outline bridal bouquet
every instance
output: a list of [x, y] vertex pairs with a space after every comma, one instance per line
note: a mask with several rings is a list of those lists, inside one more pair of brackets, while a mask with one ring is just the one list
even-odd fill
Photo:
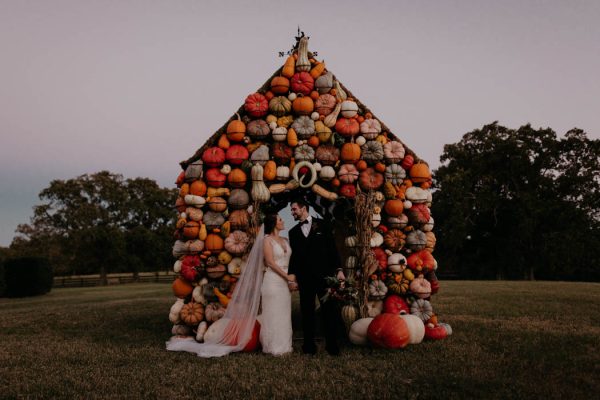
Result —
[[346, 303], [356, 303], [358, 299], [358, 290], [353, 279], [345, 280], [341, 280], [334, 276], [325, 278], [327, 287], [328, 288], [326, 293], [320, 300], [324, 302], [332, 299]]

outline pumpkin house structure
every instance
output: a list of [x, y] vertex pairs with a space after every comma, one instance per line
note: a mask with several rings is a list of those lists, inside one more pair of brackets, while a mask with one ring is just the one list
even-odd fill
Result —
[[301, 36], [281, 67], [256, 92], [249, 95], [234, 115], [188, 159], [181, 162], [182, 170], [176, 181], [180, 193], [175, 206], [179, 214], [173, 247], [174, 269], [178, 276], [173, 283], [173, 291], [177, 299], [170, 312], [174, 335], [194, 336], [199, 342], [210, 333], [210, 325], [223, 316], [265, 210], [285, 207], [291, 199], [302, 195], [324, 219], [331, 221], [348, 280], [344, 289], [333, 285], [332, 293], [343, 300], [340, 309], [351, 343], [397, 348], [420, 342], [425, 338], [440, 339], [451, 333], [450, 326], [439, 322], [431, 303], [431, 297], [440, 289], [436, 274], [437, 264], [433, 254], [436, 241], [430, 209], [432, 180], [428, 165], [417, 157], [398, 137], [345, 87], [308, 49], [308, 37]]

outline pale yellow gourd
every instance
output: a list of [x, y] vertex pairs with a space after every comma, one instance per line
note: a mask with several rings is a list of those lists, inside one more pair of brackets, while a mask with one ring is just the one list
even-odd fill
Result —
[[337, 200], [338, 196], [335, 192], [331, 192], [325, 189], [317, 184], [313, 184], [312, 187], [312, 191], [316, 193], [318, 195], [322, 197], [331, 201], [333, 201]]
[[311, 64], [308, 57], [308, 37], [301, 37], [298, 48], [298, 58], [295, 65], [296, 71], [307, 72], [311, 70]]
[[273, 184], [269, 186], [269, 192], [272, 194], [276, 194], [284, 192], [286, 190], [286, 186], [287, 185], [279, 183], [281, 184]]
[[339, 81], [335, 80], [334, 83], [334, 88], [336, 91], [336, 98], [339, 103], [340, 103], [346, 100], [347, 99], [347, 95], [340, 85]]
[[270, 193], [268, 189], [263, 180], [263, 167], [259, 164], [255, 164], [251, 170], [252, 184], [251, 195], [253, 200], [262, 203], [269, 201], [270, 197]]
[[315, 130], [319, 139], [320, 143], [325, 143], [329, 141], [331, 138], [332, 134], [332, 130], [328, 127], [325, 125], [323, 121], [316, 121], [315, 124]]
[[220, 197], [229, 196], [230, 192], [229, 188], [215, 188], [209, 187], [207, 190], [207, 197]]
[[205, 224], [202, 224], [199, 230], [199, 236], [198, 238], [203, 241], [206, 240], [208, 234], [207, 229]]
[[337, 118], [341, 110], [341, 103], [338, 103], [335, 108], [330, 114], [326, 116], [323, 122], [328, 128], [333, 128], [337, 122]]

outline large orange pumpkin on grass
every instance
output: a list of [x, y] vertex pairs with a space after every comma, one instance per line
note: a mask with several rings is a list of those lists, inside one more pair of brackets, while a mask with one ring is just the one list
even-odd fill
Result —
[[388, 349], [400, 349], [405, 347], [409, 344], [410, 334], [406, 323], [398, 314], [384, 313], [375, 317], [368, 327], [367, 334], [369, 341], [376, 346]]

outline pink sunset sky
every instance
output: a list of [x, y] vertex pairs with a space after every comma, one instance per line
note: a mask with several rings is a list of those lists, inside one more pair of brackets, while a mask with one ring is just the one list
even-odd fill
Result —
[[311, 37], [310, 45], [338, 78], [412, 149], [436, 168], [445, 143], [458, 142], [463, 134], [493, 121], [515, 128], [529, 122], [535, 127], [550, 127], [561, 135], [574, 126], [584, 129], [591, 137], [600, 139], [600, 1], [306, 1], [298, 2], [264, 1], [170, 1], [0, 0], [0, 246], [10, 244], [17, 224], [29, 221], [38, 193], [53, 179], [65, 179], [106, 169], [130, 177], [151, 177], [164, 186], [172, 187], [182, 159], [187, 158], [285, 61], [276, 54], [291, 47], [298, 25]]

